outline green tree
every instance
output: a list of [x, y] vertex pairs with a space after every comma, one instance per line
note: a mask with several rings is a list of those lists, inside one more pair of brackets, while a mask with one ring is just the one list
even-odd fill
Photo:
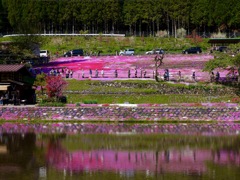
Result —
[[238, 71], [238, 80], [240, 83], [240, 53], [238, 53], [239, 49], [238, 48], [240, 44], [234, 44], [229, 46], [229, 50], [225, 53], [219, 52], [215, 52], [214, 55], [214, 59], [213, 59], [209, 61], [205, 64], [204, 71], [206, 71], [210, 72], [214, 70], [214, 69], [221, 68], [226, 69], [224, 68], [234, 69]]
[[44, 87], [46, 84], [46, 74], [44, 73], [40, 73], [42, 74], [38, 74], [36, 77], [34, 84], [36, 86], [40, 86], [41, 93], [43, 96], [44, 92]]

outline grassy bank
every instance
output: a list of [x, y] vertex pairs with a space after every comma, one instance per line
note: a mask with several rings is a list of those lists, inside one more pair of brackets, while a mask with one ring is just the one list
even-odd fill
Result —
[[[67, 36], [43, 37], [40, 39], [41, 43], [40, 44], [40, 48], [49, 50], [53, 57], [57, 52], [61, 55], [65, 52], [73, 49], [82, 48], [85, 52], [90, 53], [101, 51], [103, 55], [106, 54], [115, 54], [117, 50], [118, 52], [122, 49], [128, 48], [130, 47], [135, 49], [135, 54], [142, 54], [146, 52], [155, 48], [162, 48], [166, 51], [170, 53], [174, 52], [181, 53], [183, 49], [188, 48], [192, 46], [199, 46], [206, 50], [211, 46], [207, 43], [208, 39], [202, 39], [197, 44], [193, 39], [181, 38], [171, 38], [149, 37], [104, 37], [100, 35], [96, 37], [80, 36]], [[8, 38], [4, 38], [0, 38], [0, 42], [5, 41], [11, 41], [14, 39]]]
[[[201, 84], [202, 85], [194, 85], [188, 86], [181, 84], [169, 84], [163, 82], [159, 83], [152, 81], [151, 82], [145, 81], [121, 81], [105, 82], [105, 83], [97, 81], [86, 81], [68, 80], [68, 86], [65, 92], [69, 103], [77, 103], [92, 102], [100, 104], [111, 103], [111, 104], [126, 103], [126, 102], [136, 104], [151, 103], [156, 104], [185, 103], [225, 102], [230, 102], [237, 95], [225, 93], [225, 95], [219, 94], [219, 95], [209, 92], [213, 91], [221, 91], [219, 90], [226, 91], [223, 86], [215, 85], [209, 86]], [[165, 88], [172, 89], [173, 92], [170, 94], [163, 94], [159, 93], [159, 85]], [[187, 91], [181, 91], [184, 93], [174, 93], [175, 88], [185, 89]], [[190, 90], [197, 93], [193, 94], [186, 93]], [[199, 91], [194, 91], [194, 89], [198, 89]]]

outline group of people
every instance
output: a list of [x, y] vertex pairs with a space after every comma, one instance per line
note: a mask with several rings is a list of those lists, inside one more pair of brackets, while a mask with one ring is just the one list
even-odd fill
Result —
[[57, 69], [54, 68], [49, 71], [49, 75], [56, 76], [62, 75], [60, 76], [67, 78], [72, 78], [73, 76], [73, 70], [71, 69], [66, 68], [64, 69], [65, 68]]
[[215, 75], [213, 71], [212, 70], [210, 77], [210, 82], [219, 82], [220, 78], [220, 74], [217, 70], [216, 77]]
[[[95, 71], [95, 75], [92, 69], [89, 69], [89, 78], [93, 78], [93, 77], [97, 78], [102, 77], [102, 78], [106, 78], [104, 70], [101, 70], [100, 73], [100, 77], [99, 75], [99, 71], [97, 68]], [[138, 74], [138, 70], [136, 67], [134, 71], [134, 76], [132, 77], [139, 78], [147, 78], [147, 71], [140, 68], [140, 75]], [[114, 71], [114, 77], [116, 78], [120, 77], [117, 75], [119, 75], [118, 71], [116, 68]], [[85, 78], [85, 72], [83, 68], [81, 71], [81, 77], [84, 78]], [[130, 68], [127, 72], [128, 79], [129, 78], [131, 78], [131, 72]]]
[[[16, 93], [11, 93], [11, 94], [7, 91], [5, 92], [3, 92], [0, 96], [0, 105], [9, 104], [11, 100], [11, 103], [15, 104], [13, 105], [20, 104], [19, 95], [19, 91], [16, 91]], [[18, 99], [18, 104], [17, 102]]]
[[[163, 80], [166, 81], [170, 81], [170, 74], [169, 69], [165, 69], [163, 75]], [[181, 71], [178, 71], [177, 76], [178, 74], [178, 81], [182, 81], [182, 75]], [[193, 71], [192, 76], [192, 81], [196, 81], [196, 75], [195, 71]], [[154, 70], [153, 72], [153, 78], [155, 78], [155, 76], [156, 72]]]

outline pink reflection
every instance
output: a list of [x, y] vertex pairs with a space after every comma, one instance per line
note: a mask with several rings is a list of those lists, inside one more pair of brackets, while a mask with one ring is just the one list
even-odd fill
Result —
[[187, 148], [179, 150], [172, 149], [170, 150], [156, 152], [154, 151], [136, 151], [98, 150], [84, 151], [68, 152], [61, 148], [60, 144], [56, 144], [54, 145], [50, 145], [48, 150], [47, 157], [49, 163], [59, 170], [66, 170], [78, 172], [85, 171], [116, 171], [120, 172], [135, 171], [146, 171], [154, 173], [170, 172], [185, 173], [183, 172], [194, 173], [203, 173], [207, 171], [207, 162], [211, 162], [219, 164], [233, 164], [239, 166], [240, 164], [240, 159], [239, 154], [234, 154], [231, 152], [221, 151], [214, 153], [210, 150], [203, 149], [195, 150], [189, 149]]

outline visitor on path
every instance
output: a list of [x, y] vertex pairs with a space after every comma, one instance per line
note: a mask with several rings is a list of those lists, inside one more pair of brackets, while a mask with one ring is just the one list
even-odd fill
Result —
[[195, 70], [192, 75], [192, 80], [195, 81], [196, 81], [196, 77]]
[[66, 73], [66, 78], [69, 78], [69, 70], [67, 68]]
[[104, 70], [101, 70], [101, 75], [103, 79], [104, 77]]
[[178, 71], [179, 81], [180, 83], [181, 79], [181, 71]]
[[135, 70], [135, 78], [137, 78], [137, 67]]
[[74, 77], [73, 76], [73, 70], [70, 70], [70, 78]]
[[89, 73], [91, 79], [92, 77], [92, 70], [90, 68]]
[[128, 78], [130, 78], [131, 74], [131, 70], [129, 68], [128, 73]]
[[84, 78], [84, 70], [82, 68], [82, 78]]
[[142, 78], [143, 72], [143, 71], [140, 67], [140, 78]]
[[146, 73], [147, 73], [145, 69], [144, 71], [144, 78], [146, 78]]
[[118, 73], [117, 68], [114, 73], [115, 73], [115, 78], [119, 77], [118, 76]]
[[95, 74], [96, 78], [98, 78], [98, 69], [96, 69]]
[[170, 80], [169, 75], [169, 69], [166, 69], [167, 79], [168, 82]]
[[220, 78], [220, 74], [217, 70], [216, 77], [216, 82], [219, 82]]
[[165, 71], [163, 77], [164, 81], [167, 81], [167, 71]]
[[0, 105], [3, 105], [3, 101], [4, 97], [2, 96], [1, 95], [0, 101]]
[[215, 77], [214, 72], [211, 72], [210, 79], [211, 82], [214, 82]]

